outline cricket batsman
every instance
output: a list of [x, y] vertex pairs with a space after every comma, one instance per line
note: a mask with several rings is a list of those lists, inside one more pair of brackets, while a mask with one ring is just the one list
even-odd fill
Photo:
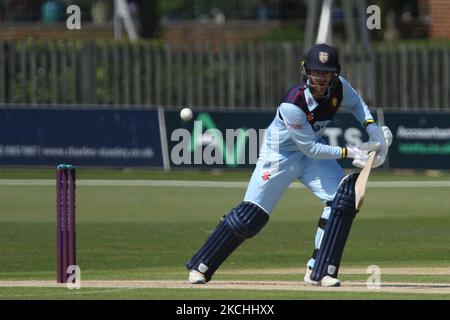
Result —
[[[356, 214], [354, 185], [358, 174], [354, 173], [344, 177], [344, 172], [336, 159], [351, 158], [354, 166], [361, 168], [365, 166], [370, 151], [378, 151], [372, 167], [378, 167], [384, 163], [392, 140], [392, 135], [388, 127], [379, 127], [375, 122], [365, 102], [346, 80], [340, 74], [340, 66], [337, 51], [331, 46], [324, 44], [316, 44], [308, 51], [302, 65], [304, 78], [302, 82], [291, 87], [283, 97], [272, 122], [266, 131], [264, 143], [261, 148], [258, 160], [242, 202], [220, 219], [220, 223], [206, 241], [186, 265], [189, 271], [189, 282], [193, 284], [203, 284], [209, 281], [215, 272], [230, 254], [245, 240], [254, 236], [266, 225], [275, 206], [292, 181], [297, 179], [325, 204], [315, 237], [315, 248], [308, 262], [304, 280], [308, 285], [331, 286], [339, 286], [340, 282], [337, 277], [341, 258], [353, 219]], [[326, 144], [323, 138], [323, 132], [340, 108], [350, 111], [366, 130], [370, 140], [358, 146], [331, 146]]]

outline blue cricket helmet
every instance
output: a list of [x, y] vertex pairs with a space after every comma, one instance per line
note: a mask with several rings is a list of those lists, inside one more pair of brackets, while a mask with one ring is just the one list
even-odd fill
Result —
[[315, 44], [307, 53], [303, 65], [306, 70], [330, 71], [339, 74], [340, 70], [340, 65], [337, 50], [333, 47], [329, 45], [325, 44]]

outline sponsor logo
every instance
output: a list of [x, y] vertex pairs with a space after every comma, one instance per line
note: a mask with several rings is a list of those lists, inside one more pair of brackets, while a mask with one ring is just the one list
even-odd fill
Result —
[[328, 271], [328, 274], [332, 275], [334, 274], [336, 270], [336, 266], [332, 265], [329, 265], [328, 268], [327, 273]]
[[333, 98], [332, 101], [332, 105], [335, 109], [337, 106], [337, 98]]
[[302, 125], [298, 124], [291, 124], [289, 123], [287, 124], [289, 128], [294, 129], [302, 129], [303, 127]]
[[[264, 129], [251, 128], [225, 129], [219, 130], [210, 115], [206, 113], [199, 114], [190, 132], [187, 128], [178, 128], [172, 131], [169, 136], [173, 143], [169, 151], [170, 160], [172, 165], [176, 166], [181, 165], [222, 165], [232, 167], [237, 167], [242, 164], [248, 165], [253, 165], [257, 163], [259, 151], [264, 142], [266, 130]], [[325, 128], [331, 121], [317, 121], [311, 112], [307, 120], [314, 122], [313, 130], [317, 132], [323, 130], [323, 134], [331, 146], [346, 145], [358, 145], [362, 142], [363, 134], [359, 128], [350, 127], [344, 130], [342, 128], [330, 127]], [[279, 150], [279, 143], [281, 138], [278, 131], [273, 128], [268, 133], [272, 150]], [[265, 167], [262, 172], [269, 172], [273, 174], [276, 170], [270, 165], [277, 165], [278, 161], [275, 160]], [[8, 156], [12, 156], [4, 146], [0, 144], [0, 159], [4, 158]], [[301, 129], [298, 124], [291, 124], [293, 129]]]
[[170, 137], [171, 141], [176, 143], [172, 148], [170, 154], [171, 160], [174, 165], [189, 164], [204, 164], [208, 165], [217, 164], [221, 165], [224, 164], [230, 167], [236, 167], [242, 164], [256, 164], [259, 150], [263, 142], [265, 129], [242, 128], [236, 129], [226, 129], [225, 132], [219, 130], [209, 114], [205, 113], [200, 113], [195, 121], [191, 132], [184, 128], [179, 128], [173, 131]]
[[205, 273], [208, 269], [208, 268], [205, 264], [201, 263], [200, 263], [198, 267], [198, 271], [202, 272], [200, 273]]

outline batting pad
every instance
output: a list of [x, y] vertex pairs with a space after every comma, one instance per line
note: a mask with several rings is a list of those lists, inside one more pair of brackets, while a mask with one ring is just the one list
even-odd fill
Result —
[[236, 207], [226, 216], [222, 220], [213, 233], [209, 237], [200, 249], [186, 265], [189, 270], [196, 270], [204, 273], [206, 280], [209, 281], [214, 273], [225, 260], [245, 239], [250, 238], [257, 234], [269, 220], [269, 215], [264, 212], [261, 208], [254, 204], [249, 202], [243, 202]]
[[337, 277], [340, 263], [343, 252], [351, 227], [352, 223], [357, 211], [355, 205], [355, 184], [358, 177], [359, 173], [353, 173], [346, 176], [341, 182], [334, 198], [331, 204], [331, 211], [329, 219], [326, 225], [311, 275], [311, 279], [315, 281], [320, 281], [324, 276], [329, 275], [333, 277]]

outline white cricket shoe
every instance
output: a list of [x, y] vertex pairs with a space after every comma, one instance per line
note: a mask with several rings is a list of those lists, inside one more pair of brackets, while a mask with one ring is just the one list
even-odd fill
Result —
[[304, 277], [304, 282], [309, 285], [316, 286], [320, 286], [320, 282], [312, 280], [310, 277], [312, 273], [312, 269], [311, 269], [308, 267], [306, 271], [306, 273]]
[[339, 287], [340, 285], [340, 281], [336, 278], [332, 277], [328, 275], [323, 277], [320, 281], [315, 281], [310, 278], [313, 270], [308, 267], [304, 278], [304, 282], [309, 285], [315, 286], [334, 287]]
[[196, 270], [191, 270], [189, 274], [189, 280], [188, 278], [189, 283], [194, 284], [204, 284], [206, 283], [206, 279], [203, 273], [200, 272]]
[[321, 281], [321, 286], [330, 287], [339, 287], [340, 285], [340, 280], [331, 276], [327, 275], [328, 276], [323, 277]]

